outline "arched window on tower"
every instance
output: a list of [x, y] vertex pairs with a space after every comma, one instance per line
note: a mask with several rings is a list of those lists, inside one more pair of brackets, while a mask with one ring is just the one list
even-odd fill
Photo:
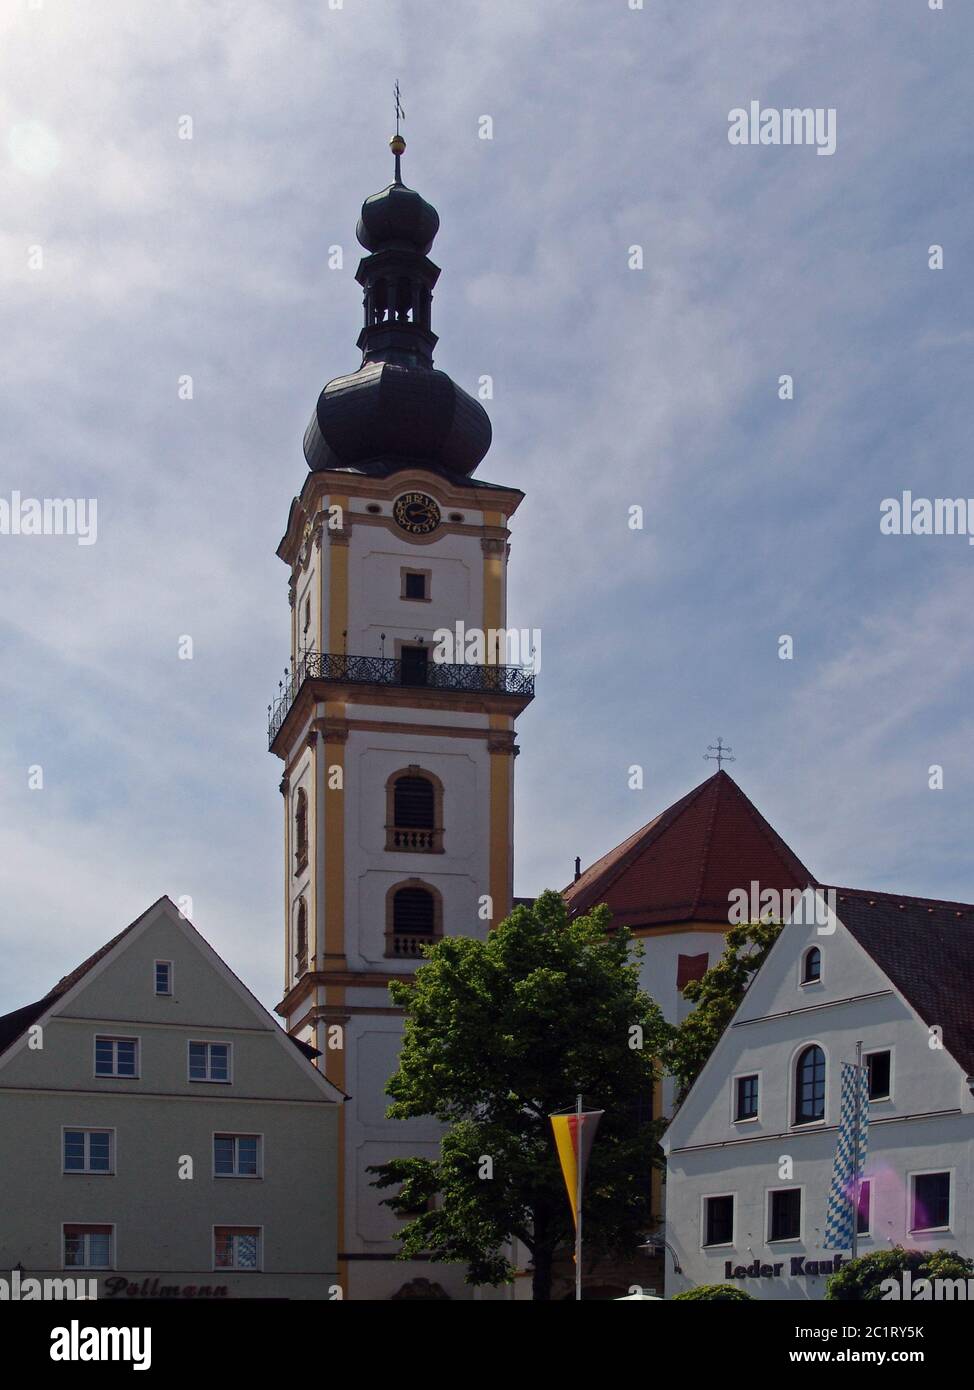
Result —
[[822, 957], [820, 948], [816, 946], [808, 949], [803, 956], [801, 982], [803, 984], [819, 982], [821, 978]]
[[439, 778], [414, 764], [391, 775], [387, 783], [386, 849], [394, 851], [442, 853], [443, 821], [443, 788]]
[[410, 880], [391, 889], [387, 901], [386, 955], [395, 957], [419, 958], [422, 954], [422, 947], [433, 942], [442, 935], [442, 903], [439, 893], [420, 880]]
[[799, 1125], [824, 1120], [825, 1104], [826, 1063], [824, 1053], [820, 1047], [812, 1044], [801, 1051], [795, 1064], [795, 1093], [794, 1124]]
[[307, 909], [305, 899], [301, 897], [298, 902], [295, 920], [294, 949], [295, 959], [295, 975], [301, 975], [307, 970], [308, 958]]
[[297, 792], [295, 800], [294, 824], [295, 834], [295, 872], [300, 873], [307, 867], [308, 855], [307, 795], [302, 787]]

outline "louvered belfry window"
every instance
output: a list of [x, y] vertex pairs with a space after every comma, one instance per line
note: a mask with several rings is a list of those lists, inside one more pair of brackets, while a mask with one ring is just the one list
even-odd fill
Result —
[[399, 851], [437, 853], [442, 852], [442, 797], [437, 780], [417, 769], [411, 768], [391, 781], [389, 789], [387, 833], [386, 849]]
[[435, 824], [435, 796], [433, 784], [426, 778], [414, 776], [405, 776], [398, 779], [395, 786], [394, 801], [394, 815], [396, 827], [403, 828], [433, 829]]
[[393, 930], [395, 935], [414, 935], [432, 936], [435, 931], [435, 907], [433, 895], [428, 890], [417, 887], [408, 887], [397, 890], [393, 905]]

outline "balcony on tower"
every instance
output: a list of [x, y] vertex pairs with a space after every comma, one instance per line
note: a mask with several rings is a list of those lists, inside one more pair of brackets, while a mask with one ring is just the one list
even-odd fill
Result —
[[378, 698], [397, 689], [408, 689], [411, 701], [420, 706], [447, 700], [462, 707], [471, 703], [487, 711], [498, 710], [514, 716], [520, 713], [534, 697], [535, 673], [529, 668], [497, 664], [443, 663], [435, 660], [426, 646], [405, 647], [399, 658], [373, 657], [306, 651], [279, 684], [278, 698], [268, 708], [268, 744], [272, 750], [294, 709], [308, 696], [312, 702], [322, 699], [354, 699], [356, 692]]

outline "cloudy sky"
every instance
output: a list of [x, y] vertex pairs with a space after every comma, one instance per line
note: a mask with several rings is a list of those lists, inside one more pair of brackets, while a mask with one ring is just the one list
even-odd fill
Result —
[[[719, 734], [735, 748], [732, 774], [813, 871], [825, 881], [973, 900], [974, 550], [964, 537], [880, 535], [884, 497], [972, 497], [971, 57], [974, 7], [959, 0], [775, 0], [643, 0], [307, 0], [4, 0], [0, 9], [1, 496], [97, 498], [97, 544], [56, 536], [0, 536], [0, 948], [0, 1010], [31, 1001], [163, 892], [192, 897], [194, 922], [269, 1006], [281, 994], [281, 765], [265, 751], [266, 709], [288, 654], [287, 571], [273, 553], [306, 472], [301, 435], [323, 382], [356, 366], [360, 308], [354, 228], [361, 200], [390, 181], [391, 85], [399, 77], [407, 116], [404, 176], [440, 209], [437, 363], [469, 389], [492, 375], [494, 444], [478, 475], [526, 491], [514, 524], [510, 621], [543, 630], [539, 696], [520, 722], [516, 891], [557, 886], [709, 774], [702, 755]], [[748, 105], [836, 109], [837, 150], [728, 143], [728, 112]], [[327, 268], [331, 245], [344, 247], [344, 270]], [[180, 636], [193, 636], [194, 660], [178, 660]], [[929, 269], [929, 246], [944, 246], [944, 269]], [[643, 790], [628, 788], [631, 765], [644, 768]], [[784, 374], [794, 377], [794, 400], [778, 398]], [[943, 766], [943, 790], [929, 789], [931, 765]]]

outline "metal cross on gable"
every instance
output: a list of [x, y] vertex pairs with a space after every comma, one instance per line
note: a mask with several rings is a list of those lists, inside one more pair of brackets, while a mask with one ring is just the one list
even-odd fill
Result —
[[732, 755], [732, 748], [724, 743], [719, 735], [716, 744], [708, 745], [708, 752], [704, 755], [704, 760], [712, 760], [718, 762], [718, 771], [720, 770], [723, 762], [732, 762], [737, 760]]

